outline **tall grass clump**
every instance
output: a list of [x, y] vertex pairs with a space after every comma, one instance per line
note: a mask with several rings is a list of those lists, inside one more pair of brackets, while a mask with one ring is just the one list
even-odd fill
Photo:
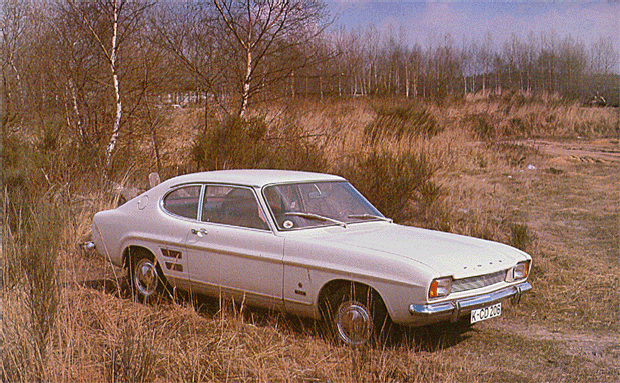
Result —
[[59, 310], [59, 302], [60, 290], [58, 282], [57, 262], [61, 244], [63, 221], [59, 210], [47, 195], [27, 206], [8, 205], [7, 220], [3, 242], [4, 271], [3, 300], [5, 304], [3, 315], [3, 364], [2, 373], [4, 381], [45, 381], [51, 340]]
[[465, 124], [471, 125], [470, 126], [474, 136], [478, 139], [488, 141], [497, 138], [498, 134], [497, 128], [497, 124], [493, 116], [488, 112], [484, 111], [470, 114], [465, 116], [464, 120]]
[[40, 189], [40, 185], [45, 182], [44, 174], [41, 170], [42, 165], [46, 162], [44, 156], [25, 142], [14, 135], [3, 138], [2, 157], [2, 179], [4, 186], [9, 194], [4, 196], [10, 201], [20, 204], [27, 199], [31, 191]]
[[322, 146], [311, 137], [304, 134], [300, 128], [293, 124], [288, 124], [280, 129], [270, 128], [264, 119], [255, 117], [247, 119], [243, 119], [233, 116], [229, 116], [196, 138], [192, 148], [192, 158], [196, 163], [199, 170], [210, 170], [244, 168], [277, 168], [312, 171], [325, 171], [327, 167], [327, 160], [324, 155]]
[[439, 124], [431, 112], [426, 108], [420, 107], [413, 105], [396, 105], [398, 106], [380, 107], [375, 109], [377, 116], [364, 130], [366, 136], [372, 145], [384, 139], [391, 140], [399, 140], [418, 136], [430, 138], [442, 132], [443, 128]]
[[533, 234], [527, 224], [513, 223], [510, 226], [510, 239], [509, 244], [514, 247], [515, 247], [524, 251], [528, 251], [532, 244], [534, 240]]
[[61, 196], [51, 186], [51, 174], [55, 170], [50, 161], [45, 155], [48, 150], [55, 150], [56, 135], [49, 133], [37, 144], [13, 134], [3, 138], [2, 167], [3, 186], [2, 287], [2, 348], [2, 381], [48, 381], [47, 369], [52, 339], [59, 311], [60, 289], [58, 279], [58, 258], [62, 243], [64, 224]]

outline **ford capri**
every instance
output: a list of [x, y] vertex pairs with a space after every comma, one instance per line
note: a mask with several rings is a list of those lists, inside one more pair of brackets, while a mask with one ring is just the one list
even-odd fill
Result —
[[496, 242], [397, 224], [380, 212], [344, 178], [335, 175], [281, 170], [224, 170], [183, 175], [163, 182], [117, 208], [96, 213], [92, 224], [93, 242], [97, 252], [114, 264], [127, 269], [133, 290], [140, 300], [145, 301], [166, 287], [170, 287], [273, 309], [325, 321], [337, 341], [353, 346], [367, 343], [381, 334], [387, 322], [407, 326], [419, 326], [442, 322], [476, 322], [500, 316], [506, 300], [517, 304], [523, 294], [533, 288], [527, 280], [531, 265], [531, 257], [521, 250]]

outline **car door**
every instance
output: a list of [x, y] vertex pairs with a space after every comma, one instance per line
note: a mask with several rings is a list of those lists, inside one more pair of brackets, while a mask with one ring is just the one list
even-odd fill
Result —
[[206, 185], [203, 194], [200, 221], [190, 233], [188, 239], [188, 247], [192, 249], [190, 253], [190, 280], [208, 293], [235, 297], [250, 303], [265, 306], [282, 306], [283, 239], [275, 236], [269, 225], [252, 189], [244, 187], [221, 185]]
[[171, 284], [180, 288], [189, 288], [188, 265], [188, 250], [185, 245], [188, 231], [195, 226], [198, 218], [198, 209], [202, 187], [201, 185], [185, 185], [171, 191], [164, 196], [161, 206], [166, 213], [172, 216], [172, 220], [167, 219], [161, 220], [162, 224], [159, 225], [159, 233], [157, 237], [157, 245], [159, 252], [157, 256], [161, 268], [168, 280]]

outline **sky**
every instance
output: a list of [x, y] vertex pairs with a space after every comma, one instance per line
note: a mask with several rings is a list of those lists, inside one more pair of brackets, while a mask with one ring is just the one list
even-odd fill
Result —
[[370, 23], [383, 33], [394, 31], [396, 36], [400, 35], [411, 45], [415, 43], [425, 46], [434, 38], [442, 38], [449, 33], [455, 43], [476, 40], [482, 43], [486, 34], [490, 31], [493, 43], [498, 45], [514, 34], [524, 42], [531, 33], [538, 34], [542, 32], [548, 34], [554, 33], [561, 39], [569, 35], [582, 41], [588, 46], [601, 38], [612, 39], [617, 51], [620, 51], [620, 0], [604, 1], [600, 0], [546, 1], [513, 0], [497, 1], [488, 0], [484, 1], [457, 0], [447, 1], [405, 1], [327, 0], [332, 16], [336, 16], [335, 26], [344, 26], [348, 30], [358, 27], [366, 28]]

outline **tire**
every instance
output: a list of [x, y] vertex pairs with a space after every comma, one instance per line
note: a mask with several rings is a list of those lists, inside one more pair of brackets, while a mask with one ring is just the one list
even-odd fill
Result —
[[382, 342], [384, 331], [389, 320], [385, 306], [377, 293], [365, 286], [356, 284], [342, 286], [327, 298], [323, 305], [323, 317], [327, 322], [336, 341], [351, 346], [359, 346], [374, 342]]
[[145, 251], [138, 251], [132, 254], [131, 253], [130, 274], [132, 289], [137, 299], [141, 302], [145, 302], [151, 297], [161, 290], [163, 283], [158, 271], [158, 268], [153, 255]]

